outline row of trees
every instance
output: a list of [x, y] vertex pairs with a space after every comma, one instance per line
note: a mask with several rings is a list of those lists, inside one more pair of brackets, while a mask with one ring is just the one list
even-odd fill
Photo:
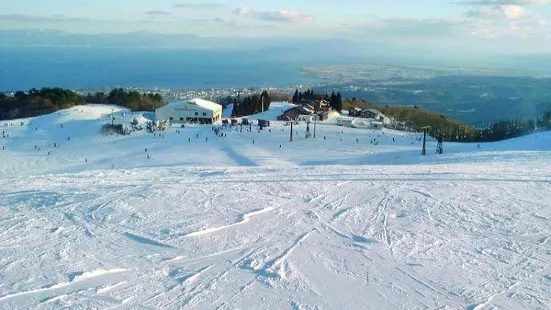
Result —
[[334, 90], [329, 98], [326, 93], [326, 98], [325, 100], [329, 101], [330, 105], [332, 109], [340, 112], [343, 108], [343, 101], [340, 92], [338, 92], [335, 94]]
[[539, 115], [535, 120], [531, 119], [520, 119], [496, 122], [487, 128], [479, 129], [475, 131], [476, 135], [474, 137], [477, 141], [486, 142], [497, 141], [521, 136], [540, 130], [551, 130], [551, 111]]
[[394, 106], [379, 106], [368, 103], [362, 100], [345, 100], [345, 107], [373, 108], [378, 110], [397, 121], [406, 125], [395, 127], [398, 129], [420, 132], [422, 127], [430, 126], [429, 135], [436, 137], [442, 137], [443, 141], [458, 142], [488, 142], [504, 140], [524, 135], [539, 130], [551, 130], [551, 112], [544, 113], [538, 116], [537, 119], [521, 119], [496, 122], [486, 128], [480, 128], [476, 129], [469, 125], [453, 119], [450, 119], [439, 113], [422, 110], [416, 107]]
[[266, 111], [269, 109], [271, 103], [271, 99], [269, 94], [266, 90], [261, 93], [246, 97], [241, 100], [235, 99], [232, 113], [232, 117], [239, 117], [246, 116]]
[[[454, 120], [452, 122], [435, 124], [431, 126], [430, 134], [435, 137], [441, 136], [444, 141], [463, 142], [494, 142], [513, 138], [521, 136], [540, 130], [551, 130], [551, 111], [539, 116], [536, 120], [530, 119], [519, 119], [495, 122], [486, 128], [474, 128], [468, 125], [460, 123]], [[415, 131], [420, 131], [420, 126], [415, 126]]]
[[292, 98], [292, 103], [296, 104], [300, 104], [306, 101], [313, 101], [324, 100], [330, 103], [330, 105], [333, 110], [340, 111], [343, 109], [343, 100], [340, 92], [335, 93], [334, 90], [330, 97], [327, 93], [324, 95], [315, 93], [313, 89], [309, 89], [304, 92], [299, 92], [297, 88]]
[[[308, 89], [307, 91], [303, 92], [299, 92], [297, 88], [292, 98], [292, 103], [297, 104], [299, 104], [304, 101], [316, 100], [320, 100], [324, 98], [324, 96], [319, 94], [315, 94], [314, 90], [312, 89]], [[327, 93], [326, 96], [327, 98]]]
[[86, 103], [105, 104], [123, 106], [133, 111], [153, 111], [165, 104], [161, 95], [156, 93], [143, 93], [133, 90], [128, 91], [122, 88], [113, 89], [108, 95], [102, 92], [98, 92], [94, 94], [88, 94], [85, 99]]
[[34, 88], [26, 92], [18, 91], [12, 96], [8, 96], [4, 94], [0, 94], [0, 119], [13, 119], [37, 116], [54, 112], [61, 109], [65, 109], [77, 105], [85, 103], [84, 97], [70, 90], [59, 88], [43, 88], [39, 90]]
[[152, 111], [164, 104], [162, 96], [158, 94], [151, 94], [141, 93], [137, 91], [128, 91], [121, 88], [112, 90], [108, 95], [101, 92], [84, 96], [70, 90], [59, 88], [49, 88], [45, 87], [40, 89], [33, 88], [26, 92], [22, 91], [18, 91], [12, 96], [8, 96], [4, 93], [0, 93], [0, 120], [13, 119], [31, 117], [52, 113], [62, 109], [66, 109], [74, 106], [88, 103], [95, 104], [109, 104], [123, 106], [132, 110], [143, 111]]

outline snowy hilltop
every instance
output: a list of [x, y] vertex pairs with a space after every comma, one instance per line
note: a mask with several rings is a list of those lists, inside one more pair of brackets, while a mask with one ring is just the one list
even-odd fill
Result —
[[[101, 135], [102, 125], [112, 123], [145, 128], [152, 115], [109, 105], [84, 105], [33, 118], [0, 122], [0, 309], [108, 308], [113, 307], [167, 309], [289, 309], [544, 309], [551, 304], [551, 203], [548, 198], [551, 187], [551, 133], [539, 133], [501, 142], [485, 143], [444, 143], [444, 154], [436, 155], [436, 140], [427, 139], [427, 156], [421, 156], [422, 134], [382, 129], [361, 129], [338, 126], [335, 116], [324, 122], [294, 124], [290, 142], [291, 126], [276, 119], [290, 105], [274, 102], [264, 114], [248, 117], [251, 125], [199, 125], [169, 126], [166, 131], [149, 132], [144, 129], [125, 135]], [[269, 127], [258, 128], [258, 119], [270, 121]]]

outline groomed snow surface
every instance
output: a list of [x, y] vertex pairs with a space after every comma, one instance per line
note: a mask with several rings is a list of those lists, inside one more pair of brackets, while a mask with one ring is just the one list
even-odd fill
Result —
[[129, 123], [135, 115], [112, 106], [81, 106], [49, 115], [20, 121], [0, 122], [0, 131], [10, 135], [0, 142], [0, 198], [0, 309], [188, 309], [550, 309], [551, 295], [551, 133], [540, 133], [503, 142], [483, 144], [444, 144], [445, 155], [434, 155], [435, 142], [428, 143], [428, 157], [420, 157], [420, 135], [390, 131], [376, 131], [342, 128], [329, 123], [316, 125], [316, 139], [305, 139], [305, 123], [295, 127], [295, 142], [288, 142], [289, 128], [278, 122], [262, 132], [236, 127], [224, 131], [227, 137], [217, 137], [210, 126], [171, 128], [160, 137], [140, 131], [124, 137], [99, 135], [99, 129], [113, 111], [118, 121]]

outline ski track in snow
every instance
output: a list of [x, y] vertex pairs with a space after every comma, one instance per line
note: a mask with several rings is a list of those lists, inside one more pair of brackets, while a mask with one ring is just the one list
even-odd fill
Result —
[[114, 275], [130, 271], [126, 269], [122, 269], [100, 270], [102, 269], [88, 272], [85, 272], [80, 275], [76, 276], [72, 281], [68, 282], [55, 284], [45, 287], [37, 289], [26, 291], [0, 296], [0, 302], [22, 297], [29, 298], [28, 295], [38, 294], [43, 293], [60, 294], [56, 292], [67, 291], [76, 291], [77, 289], [81, 289], [81, 287], [86, 287], [88, 283], [94, 286], [93, 282], [97, 281], [101, 283], [102, 278], [110, 275]]
[[240, 225], [246, 223], [250, 221], [251, 217], [264, 213], [266, 213], [273, 210], [272, 206], [267, 208], [250, 212], [242, 215], [242, 219], [239, 221], [233, 224], [206, 229], [184, 235], [184, 237], [195, 237], [204, 235], [208, 234]]
[[[209, 126], [187, 126], [179, 135], [172, 127], [162, 139], [141, 132], [125, 137], [99, 137], [97, 130], [112, 108], [86, 106], [30, 120], [35, 125], [0, 127], [14, 138], [0, 140], [7, 150], [0, 153], [0, 309], [118, 308], [183, 309], [290, 309], [547, 309], [551, 303], [551, 203], [548, 197], [551, 190], [551, 134], [543, 133], [503, 142], [483, 144], [480, 151], [474, 145], [445, 143], [445, 155], [420, 157], [417, 135], [392, 131], [376, 132], [318, 124], [319, 135], [329, 139], [305, 140], [303, 125], [292, 145], [288, 141], [288, 128], [275, 121], [271, 131], [240, 132], [234, 128], [227, 131], [228, 138], [215, 138]], [[368, 142], [375, 137], [381, 142], [376, 147]], [[60, 148], [49, 147], [54, 142], [62, 143]], [[145, 157], [146, 146], [152, 159]], [[43, 151], [33, 150], [39, 144]], [[69, 132], [74, 138], [65, 140]]]

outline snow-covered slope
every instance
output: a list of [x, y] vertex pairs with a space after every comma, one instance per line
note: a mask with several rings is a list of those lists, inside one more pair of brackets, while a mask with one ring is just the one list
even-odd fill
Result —
[[258, 120], [259, 119], [273, 121], [277, 120], [277, 118], [287, 110], [292, 108], [296, 106], [294, 104], [286, 102], [272, 102], [268, 110], [264, 112], [255, 114], [247, 117], [247, 118], [252, 119]]
[[210, 126], [171, 128], [160, 137], [140, 131], [125, 137], [102, 137], [98, 131], [114, 111], [117, 121], [130, 122], [137, 114], [109, 106], [83, 106], [36, 118], [21, 121], [0, 122], [0, 129], [10, 136], [0, 140], [6, 150], [0, 151], [0, 309], [23, 308], [43, 309], [74, 308], [131, 308], [176, 309], [180, 308], [217, 309], [546, 309], [551, 302], [551, 203], [548, 198], [551, 187], [551, 133], [540, 133], [503, 142], [480, 144], [444, 144], [445, 155], [436, 155], [434, 142], [429, 142], [429, 157], [420, 157], [420, 135], [385, 130], [381, 132], [338, 127], [328, 123], [317, 124], [316, 139], [305, 139], [305, 124], [297, 125], [294, 142], [288, 142], [289, 128], [278, 122], [264, 131], [229, 128], [223, 138], [215, 136]]

